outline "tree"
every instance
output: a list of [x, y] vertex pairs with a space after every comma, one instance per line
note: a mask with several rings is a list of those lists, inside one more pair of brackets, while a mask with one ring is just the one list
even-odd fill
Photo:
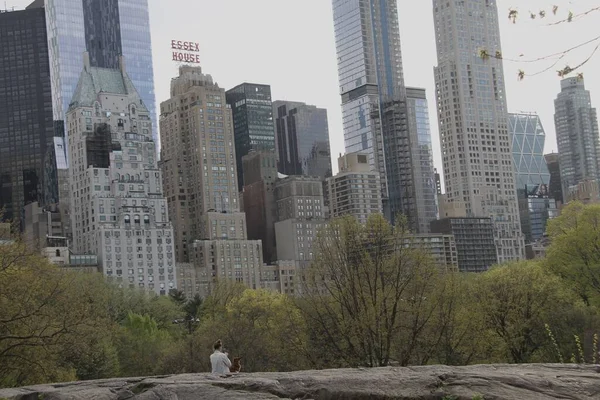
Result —
[[559, 218], [548, 221], [547, 232], [551, 241], [544, 264], [554, 273], [568, 282], [570, 286], [586, 304], [600, 305], [600, 204], [585, 205], [575, 202], [564, 207]]
[[517, 262], [492, 269], [476, 277], [473, 288], [474, 299], [481, 314], [483, 326], [492, 336], [497, 338], [503, 346], [498, 349], [498, 357], [507, 356], [510, 361], [517, 363], [535, 362], [539, 360], [538, 354], [551, 344], [545, 328], [546, 324], [563, 327], [568, 321], [568, 316], [576, 312], [578, 302], [569, 292], [558, 277], [549, 274], [536, 262]]
[[87, 301], [78, 290], [76, 275], [61, 273], [45, 259], [39, 255], [30, 253], [22, 243], [17, 242], [12, 244], [0, 245], [0, 330], [0, 385], [7, 386], [74, 379], [75, 372], [72, 366], [64, 363], [59, 350], [83, 329], [101, 326], [96, 316], [97, 312], [96, 303]]
[[412, 344], [416, 343], [433, 313], [427, 298], [430, 279], [436, 274], [432, 258], [412, 246], [408, 246], [410, 238], [405, 219], [399, 217], [397, 225], [393, 227], [380, 215], [371, 215], [365, 225], [361, 225], [355, 218], [348, 216], [332, 220], [320, 235], [316, 245], [316, 256], [307, 275], [304, 291], [306, 295], [301, 303], [302, 309], [317, 342], [316, 347], [337, 358], [329, 361], [338, 365], [367, 366], [371, 367], [388, 365], [393, 358], [405, 364], [411, 357], [400, 345], [398, 340], [399, 332]]
[[307, 331], [300, 311], [289, 297], [282, 294], [260, 290], [246, 289], [240, 294], [230, 298], [227, 302], [223, 311], [217, 314], [209, 313], [205, 315], [200, 326], [195, 335], [200, 345], [200, 356], [207, 368], [209, 356], [212, 351], [212, 343], [218, 339], [222, 339], [230, 357], [243, 357], [244, 370], [249, 372], [264, 371], [287, 371], [305, 368], [309, 365], [307, 361]]
[[[512, 58], [506, 57], [499, 52], [492, 53], [487, 49], [480, 49], [480, 56], [484, 59], [495, 58], [516, 63], [521, 65], [517, 76], [521, 80], [528, 76], [534, 76], [555, 70], [559, 77], [565, 77], [576, 72], [578, 77], [582, 78], [583, 74], [580, 70], [595, 56], [600, 46], [600, 36], [593, 32], [588, 38], [571, 44], [551, 53], [536, 57], [528, 58], [523, 54]], [[507, 16], [515, 25], [518, 21], [536, 23], [546, 28], [569, 25], [594, 16], [600, 14], [600, 5], [594, 6], [580, 5], [560, 0], [541, 4], [531, 1], [523, 1], [509, 8]], [[576, 57], [570, 64], [565, 62], [567, 57], [575, 53]], [[578, 11], [574, 12], [572, 7], [579, 7]], [[579, 53], [584, 55], [579, 57]]]
[[168, 347], [170, 340], [170, 335], [165, 330], [161, 330], [157, 322], [150, 315], [142, 315], [130, 312], [123, 324], [119, 337], [118, 351], [122, 376], [143, 376], [152, 375], [159, 372], [160, 361], [165, 357], [165, 351]]

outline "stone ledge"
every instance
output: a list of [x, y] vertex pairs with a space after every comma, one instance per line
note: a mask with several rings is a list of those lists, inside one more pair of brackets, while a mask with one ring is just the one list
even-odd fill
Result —
[[600, 399], [600, 369], [595, 366], [583, 366], [563, 364], [487, 365], [460, 367], [436, 366], [411, 367], [403, 368], [396, 367], [369, 369], [346, 369], [281, 373], [242, 373], [229, 378], [222, 378], [209, 374], [194, 374], [137, 378], [125, 378], [35, 386], [12, 389], [0, 389], [0, 400], [123, 400], [128, 399], [151, 400], [255, 400], [264, 399], [343, 400], [424, 399], [439, 400], [446, 399], [469, 400], [480, 398], [487, 400], [528, 399], [546, 400], [551, 399]]

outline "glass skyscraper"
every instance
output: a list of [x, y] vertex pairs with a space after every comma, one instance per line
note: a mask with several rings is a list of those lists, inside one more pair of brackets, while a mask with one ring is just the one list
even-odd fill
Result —
[[25, 10], [0, 13], [0, 207], [3, 211], [0, 220], [12, 220], [18, 228], [24, 205], [43, 200], [44, 174], [44, 160], [48, 151], [53, 145], [52, 102], [45, 16], [44, 9], [36, 3]]
[[236, 160], [238, 176], [238, 188], [240, 192], [244, 185], [242, 162], [242, 158], [252, 150], [260, 150], [275, 151], [275, 134], [273, 120], [273, 112], [270, 85], [243, 83], [231, 89], [226, 92], [226, 102], [231, 108], [233, 117]]
[[286, 175], [295, 175], [318, 176], [322, 179], [331, 176], [332, 172], [328, 124], [327, 110], [300, 102], [274, 101], [273, 106], [273, 113], [275, 117], [275, 125], [277, 137], [279, 172]]
[[560, 174], [562, 185], [562, 193], [566, 198], [570, 188], [586, 180], [600, 180], [600, 143], [598, 123], [596, 109], [592, 107], [590, 92], [586, 90], [583, 78], [572, 77], [561, 81], [561, 90], [555, 101], [555, 124], [558, 147]]
[[64, 119], [83, 67], [83, 53], [87, 50], [90, 54], [91, 66], [103, 68], [119, 68], [120, 56], [124, 56], [127, 71], [151, 117], [154, 128], [153, 133], [155, 142], [158, 143], [157, 125], [148, 5], [147, 0], [45, 0], [51, 70], [53, 109], [56, 134], [60, 136], [64, 133]]
[[436, 88], [437, 108], [446, 192], [443, 207], [458, 210], [466, 217], [491, 217], [494, 228], [499, 263], [525, 258], [524, 243], [521, 231], [514, 170], [508, 124], [508, 117], [502, 59], [481, 57], [481, 50], [485, 49], [492, 55], [501, 52], [501, 47], [497, 5], [495, 0], [433, 0], [433, 8], [438, 65], [434, 70]]
[[380, 174], [385, 213], [392, 221], [397, 214], [403, 214], [407, 216], [414, 231], [420, 231], [417, 204], [424, 200], [415, 196], [416, 177], [411, 174], [411, 165], [416, 161], [411, 146], [405, 146], [410, 137], [406, 93], [403, 75], [397, 5], [396, 0], [333, 0], [333, 11], [338, 61], [338, 69], [343, 116], [345, 147], [347, 153], [360, 152], [368, 155], [372, 168]]
[[414, 224], [418, 227], [418, 233], [430, 233], [430, 222], [438, 218], [437, 187], [434, 169], [428, 106], [425, 89], [407, 87], [408, 122], [409, 121], [411, 164], [408, 168], [412, 171], [412, 175], [414, 182], [414, 194], [410, 197], [415, 203], [416, 213], [417, 219]]
[[554, 218], [558, 213], [555, 199], [549, 197], [550, 174], [543, 153], [545, 138], [545, 133], [538, 115], [534, 114], [511, 114], [509, 116], [509, 131], [512, 137], [512, 151], [516, 173], [517, 191], [519, 204], [521, 228], [527, 244], [543, 238], [548, 219]]

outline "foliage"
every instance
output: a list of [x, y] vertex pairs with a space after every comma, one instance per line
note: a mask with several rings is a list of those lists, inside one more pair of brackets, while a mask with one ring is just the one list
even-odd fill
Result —
[[587, 304], [600, 305], [600, 204], [585, 205], [575, 202], [568, 205], [563, 209], [559, 217], [550, 221], [547, 228], [552, 244], [548, 251], [545, 265], [558, 276], [564, 279], [578, 296]]
[[372, 215], [364, 226], [349, 217], [332, 220], [316, 241], [312, 266], [298, 275], [305, 296], [297, 298], [262, 290], [251, 290], [236, 282], [218, 281], [209, 297], [188, 299], [179, 291], [163, 298], [137, 290], [119, 288], [100, 276], [62, 272], [18, 242], [0, 247], [0, 386], [15, 386], [54, 381], [209, 371], [213, 341], [221, 338], [231, 357], [242, 356], [243, 372], [362, 366], [443, 364], [452, 365], [513, 362], [597, 362], [600, 289], [600, 206], [575, 204], [567, 206], [560, 217], [550, 222], [547, 230], [552, 241], [546, 260], [508, 263], [480, 274], [463, 274], [439, 269], [428, 255], [411, 244], [411, 236], [402, 217], [394, 228], [378, 215]]
[[[594, 47], [588, 51], [588, 55], [574, 65], [566, 64], [556, 71], [558, 76], [562, 78], [574, 73], [579, 79], [583, 79], [583, 73], [578, 71], [584, 66], [594, 57], [600, 47], [600, 36], [593, 35], [590, 39], [574, 44], [567, 48], [535, 58], [525, 58], [523, 54], [515, 59], [504, 57], [500, 52], [496, 52], [495, 55], [490, 55], [486, 49], [480, 49], [480, 57], [485, 60], [491, 57], [524, 65], [534, 65], [550, 61], [551, 64], [537, 71], [527, 73], [522, 69], [518, 69], [517, 75], [519, 80], [523, 80], [527, 76], [536, 76], [547, 72], [557, 67], [560, 62], [564, 60], [566, 56], [576, 51], [585, 49], [589, 45]], [[537, 4], [527, 11], [525, 19], [531, 22], [539, 20], [541, 25], [546, 28], [566, 24], [570, 24], [595, 14], [600, 10], [600, 6], [593, 6], [576, 13], [568, 8], [552, 3], [547, 3], [546, 6]], [[509, 8], [507, 16], [510, 21], [514, 24], [523, 19], [520, 11], [518, 7], [514, 6]], [[569, 7], [573, 6], [570, 1]], [[542, 20], [547, 22], [542, 24]]]
[[317, 255], [306, 280], [306, 294], [302, 308], [313, 332], [318, 332], [318, 348], [337, 356], [340, 363], [355, 366], [386, 366], [394, 359], [405, 365], [410, 360], [412, 348], [418, 341], [428, 320], [433, 316], [433, 307], [428, 296], [433, 285], [436, 272], [431, 258], [412, 246], [406, 246], [409, 239], [405, 220], [399, 217], [397, 226], [393, 227], [380, 215], [371, 215], [364, 226], [351, 217], [344, 217], [332, 220], [321, 234], [317, 244]]

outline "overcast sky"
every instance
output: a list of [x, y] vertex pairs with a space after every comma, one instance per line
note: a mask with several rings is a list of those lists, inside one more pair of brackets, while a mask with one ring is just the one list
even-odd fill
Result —
[[[327, 108], [334, 166], [337, 171], [337, 157], [344, 149], [331, 0], [149, 0], [157, 104], [168, 98], [170, 79], [177, 75], [177, 65], [171, 61], [170, 40], [175, 39], [199, 42], [203, 71], [211, 75], [220, 86], [228, 89], [244, 81], [271, 84], [273, 100], [281, 99], [304, 102]], [[504, 58], [532, 59], [561, 51], [599, 35], [600, 11], [572, 23], [546, 26], [557, 17], [532, 20], [528, 17], [529, 11], [536, 11], [545, 6], [550, 17], [552, 5], [557, 4], [564, 14], [569, 8], [576, 14], [598, 4], [598, 0], [498, 0]], [[441, 161], [435, 104], [433, 70], [436, 58], [431, 0], [398, 0], [398, 6], [406, 85], [427, 88], [436, 167], [441, 171]], [[544, 61], [537, 63], [519, 63], [504, 61], [509, 111], [535, 111], [540, 115], [547, 134], [545, 152], [556, 150], [553, 116], [553, 100], [560, 89], [560, 81], [555, 71], [567, 65], [575, 66], [588, 57], [598, 43], [594, 43], [570, 54], [543, 75], [527, 77], [521, 82], [517, 81], [517, 69], [524, 69], [526, 73], [534, 73], [551, 66], [556, 61]], [[592, 93], [592, 104], [597, 107], [600, 97], [600, 52], [583, 69], [586, 86]], [[509, 7], [516, 5], [522, 18], [514, 25], [507, 19]], [[7, 6], [25, 7], [32, 0], [7, 0]]]

